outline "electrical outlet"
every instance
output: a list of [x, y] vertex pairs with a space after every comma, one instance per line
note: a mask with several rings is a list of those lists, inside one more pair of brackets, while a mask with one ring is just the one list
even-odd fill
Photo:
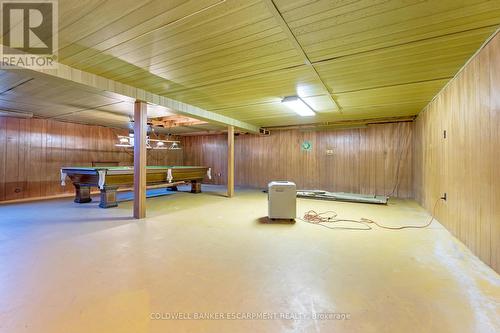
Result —
[[327, 149], [326, 151], [326, 155], [329, 156], [335, 155], [334, 154], [334, 150], [332, 149]]
[[447, 194], [448, 193], [444, 192], [442, 197], [441, 198], [442, 200], [447, 201]]

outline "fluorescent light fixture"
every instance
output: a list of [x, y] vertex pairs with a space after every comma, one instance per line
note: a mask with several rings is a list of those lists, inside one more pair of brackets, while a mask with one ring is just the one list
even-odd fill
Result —
[[283, 105], [284, 104], [295, 112], [299, 115], [304, 117], [309, 116], [314, 116], [315, 114], [314, 110], [299, 97], [297, 96], [286, 96], [282, 101]]
[[[151, 139], [148, 135], [146, 138], [146, 149], [182, 149], [180, 146], [180, 141], [167, 140]], [[124, 136], [118, 135], [118, 143], [114, 146], [125, 148], [134, 148], [134, 134], [130, 132], [129, 136]], [[172, 144], [167, 147], [167, 143]], [[152, 144], [154, 141], [154, 147]]]

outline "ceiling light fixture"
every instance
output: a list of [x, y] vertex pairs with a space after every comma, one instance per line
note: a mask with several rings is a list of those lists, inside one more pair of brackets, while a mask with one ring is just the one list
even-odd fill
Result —
[[286, 96], [281, 102], [291, 109], [299, 115], [305, 117], [310, 116], [314, 116], [315, 114], [314, 110], [298, 96]]
[[[180, 145], [180, 141], [174, 140], [169, 140], [151, 139], [148, 135], [146, 138], [146, 149], [163, 149], [170, 150], [183, 149]], [[125, 148], [134, 148], [134, 134], [130, 132], [129, 136], [124, 136], [118, 135], [118, 143], [114, 146]], [[153, 145], [150, 143], [156, 143]], [[165, 144], [169, 144], [168, 146]]]

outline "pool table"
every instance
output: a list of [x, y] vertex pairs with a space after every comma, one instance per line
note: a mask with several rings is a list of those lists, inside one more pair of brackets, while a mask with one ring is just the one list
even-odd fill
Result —
[[[91, 201], [90, 192], [91, 187], [99, 187], [101, 194], [101, 200], [99, 206], [103, 208], [117, 207], [117, 202], [116, 191], [120, 186], [124, 186], [128, 187], [134, 185], [134, 170], [133, 166], [112, 166], [108, 167], [65, 167], [61, 168], [61, 185], [65, 186], [66, 177], [70, 178], [75, 188], [75, 203], [86, 203]], [[211, 179], [210, 168], [201, 166], [147, 166], [146, 180], [147, 186], [170, 187], [175, 190], [177, 189], [175, 185], [181, 182], [187, 182], [191, 183], [191, 193], [201, 193], [201, 183], [205, 176]]]

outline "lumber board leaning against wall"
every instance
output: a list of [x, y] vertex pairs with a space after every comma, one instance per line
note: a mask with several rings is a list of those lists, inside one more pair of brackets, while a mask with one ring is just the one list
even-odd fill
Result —
[[[408, 122], [372, 125], [366, 128], [318, 131], [302, 131], [296, 130], [272, 131], [270, 136], [240, 135], [235, 138], [235, 185], [258, 188], [266, 188], [270, 180], [290, 180], [296, 182], [299, 189], [318, 189], [381, 195], [391, 193], [398, 182], [393, 195], [404, 198], [412, 197], [412, 134], [413, 124]], [[212, 183], [225, 184], [227, 164], [227, 140], [225, 135], [188, 136], [183, 138], [184, 152], [184, 161], [186, 165], [206, 165], [212, 168]], [[301, 150], [301, 144], [308, 140], [312, 145], [312, 151]], [[327, 155], [327, 150], [333, 150], [333, 155]]]
[[[91, 166], [92, 162], [117, 162], [121, 165], [133, 165], [133, 152], [124, 148], [115, 147], [117, 140], [116, 134], [126, 135], [127, 131], [114, 129], [98, 126], [93, 126], [40, 119], [24, 119], [5, 117], [0, 117], [0, 201], [5, 201], [34, 198], [40, 198], [73, 192], [73, 187], [69, 181], [66, 187], [60, 186], [60, 175], [59, 171], [62, 166]], [[182, 165], [182, 150], [169, 151], [165, 150], [148, 151], [148, 165]]]
[[437, 96], [418, 116], [415, 126], [414, 155], [414, 183], [415, 199], [430, 212], [438, 198], [446, 192], [448, 199], [436, 208], [436, 217], [448, 230], [463, 242], [484, 262], [500, 273], [500, 35], [497, 34]]

